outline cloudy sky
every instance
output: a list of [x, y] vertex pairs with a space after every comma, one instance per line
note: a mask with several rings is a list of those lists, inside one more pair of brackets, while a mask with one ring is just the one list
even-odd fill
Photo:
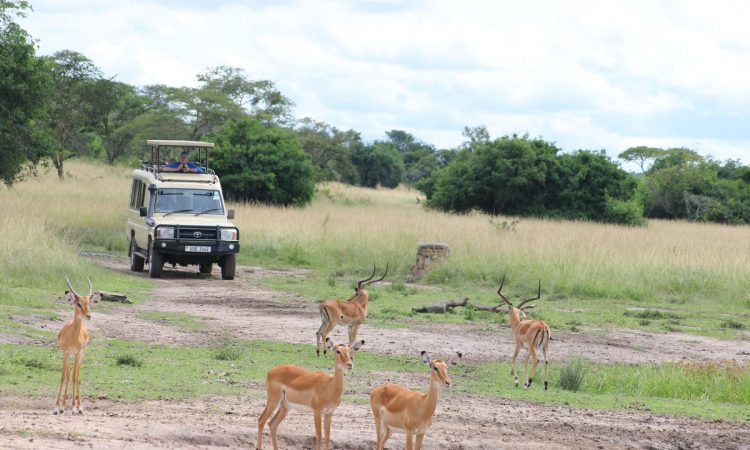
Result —
[[324, 121], [341, 129], [356, 129], [367, 141], [384, 137], [385, 130], [402, 129], [442, 149], [462, 143], [462, 127], [485, 124], [493, 137], [514, 133], [543, 137], [567, 151], [579, 149], [605, 149], [613, 156], [635, 144], [662, 147], [684, 146], [721, 159], [738, 158], [750, 163], [750, 41], [747, 28], [750, 15], [749, 1], [454, 1], [406, 1], [394, 0], [346, 1], [280, 0], [276, 1], [204, 0], [120, 1], [98, 0], [31, 0], [34, 9], [22, 23], [38, 41], [41, 55], [64, 49], [77, 50], [93, 60], [106, 74], [136, 86], [160, 83], [176, 86], [195, 86], [195, 75], [210, 66], [225, 65], [244, 68], [252, 79], [270, 79], [296, 104], [295, 115]]

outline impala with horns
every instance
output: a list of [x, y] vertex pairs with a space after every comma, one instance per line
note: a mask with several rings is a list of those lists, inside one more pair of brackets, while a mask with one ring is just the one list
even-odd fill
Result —
[[[535, 308], [537, 305], [526, 305], [529, 301], [538, 300], [541, 296], [541, 283], [539, 279], [537, 296], [529, 298], [514, 306], [501, 291], [505, 280], [504, 276], [496, 293], [505, 301], [498, 306], [499, 309], [504, 303], [508, 305], [509, 322], [513, 332], [515, 341], [515, 348], [512, 360], [512, 370], [511, 374], [514, 378], [515, 383], [518, 387], [518, 379], [516, 367], [516, 360], [522, 346], [528, 349], [525, 361], [525, 382], [524, 386], [527, 390], [535, 377], [538, 360], [537, 351], [541, 349], [544, 359], [544, 390], [548, 389], [548, 362], [547, 353], [551, 335], [549, 326], [543, 320], [535, 320], [525, 319], [525, 310]], [[529, 375], [529, 357], [532, 361], [532, 368], [531, 375]]]
[[280, 365], [270, 370], [267, 375], [267, 398], [265, 408], [258, 420], [258, 449], [262, 449], [263, 430], [271, 414], [278, 410], [269, 425], [274, 450], [278, 450], [277, 435], [278, 428], [290, 409], [299, 409], [313, 412], [316, 436], [316, 450], [321, 449], [321, 422], [324, 417], [326, 450], [330, 449], [330, 432], [332, 415], [342, 400], [345, 369], [352, 370], [354, 354], [364, 343], [364, 339], [351, 346], [344, 344], [335, 344], [329, 338], [325, 344], [334, 351], [334, 375], [321, 372], [315, 372], [292, 365]]
[[70, 356], [74, 356], [74, 364], [72, 370], [72, 414], [83, 414], [80, 395], [80, 369], [88, 342], [89, 334], [83, 320], [91, 318], [90, 305], [99, 302], [101, 294], [93, 294], [93, 287], [89, 278], [89, 294], [83, 297], [75, 291], [67, 277], [65, 277], [70, 291], [66, 291], [64, 297], [74, 308], [74, 319], [65, 322], [57, 336], [58, 343], [63, 353], [62, 374], [55, 407], [53, 414], [63, 413], [67, 407], [68, 391], [71, 375]]
[[[369, 278], [357, 281], [354, 295], [346, 301], [336, 300], [328, 300], [320, 304], [319, 309], [322, 323], [316, 334], [316, 352], [319, 357], [320, 353], [320, 346], [326, 342], [329, 333], [340, 323], [348, 326], [349, 345], [351, 345], [356, 341], [358, 328], [365, 320], [367, 316], [369, 295], [365, 288], [367, 286], [383, 280], [388, 272], [388, 263], [386, 266], [385, 271], [380, 278], [373, 280], [376, 270], [375, 263], [373, 266], [373, 272]], [[326, 354], [326, 348], [324, 344], [324, 354]]]
[[448, 365], [455, 365], [462, 357], [462, 353], [458, 352], [446, 361], [433, 360], [428, 352], [421, 351], [422, 359], [430, 368], [430, 381], [426, 394], [408, 389], [396, 384], [386, 384], [376, 388], [371, 392], [370, 399], [376, 427], [376, 450], [383, 450], [386, 443], [394, 432], [406, 433], [406, 449], [412, 450], [414, 440], [417, 450], [421, 449], [424, 435], [431, 425], [436, 408], [440, 386], [451, 386], [451, 381], [448, 375]]

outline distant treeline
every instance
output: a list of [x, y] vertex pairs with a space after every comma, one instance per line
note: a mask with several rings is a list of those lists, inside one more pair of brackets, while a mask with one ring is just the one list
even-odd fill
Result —
[[144, 157], [144, 143], [148, 138], [204, 140], [216, 143], [212, 164], [221, 177], [229, 198], [287, 205], [303, 205], [311, 201], [316, 181], [334, 181], [371, 187], [394, 187], [405, 182], [425, 193], [428, 207], [460, 213], [476, 209], [494, 214], [591, 220], [634, 225], [644, 224], [644, 217], [674, 218], [731, 223], [750, 223], [750, 169], [734, 161], [719, 162], [683, 148], [663, 149], [636, 147], [623, 152], [619, 158], [639, 165], [642, 173], [630, 175], [602, 151], [581, 150], [568, 154], [540, 138], [513, 135], [492, 139], [484, 126], [464, 127], [465, 142], [456, 148], [439, 149], [402, 130], [386, 131], [384, 139], [366, 142], [356, 130], [343, 130], [310, 118], [294, 119], [293, 103], [269, 80], [251, 80], [243, 69], [223, 66], [210, 68], [197, 75], [198, 87], [175, 87], [163, 85], [133, 86], [106, 75], [89, 59], [76, 51], [64, 50], [49, 56], [36, 56], [33, 38], [14, 21], [30, 7], [25, 0], [0, 1], [0, 177], [8, 187], [47, 163], [53, 165], [61, 179], [65, 177], [65, 161], [79, 155], [103, 160], [110, 164], [120, 161], [133, 164]]

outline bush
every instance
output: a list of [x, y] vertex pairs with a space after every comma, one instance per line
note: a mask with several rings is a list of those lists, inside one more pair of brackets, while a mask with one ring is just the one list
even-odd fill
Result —
[[305, 153], [293, 133], [289, 130], [248, 118], [243, 118], [226, 124], [215, 137], [216, 145], [212, 165], [221, 177], [225, 195], [230, 199], [244, 201], [255, 201], [272, 204], [304, 206], [310, 202], [314, 193], [314, 167], [309, 154]]
[[240, 359], [242, 355], [242, 351], [240, 347], [236, 342], [230, 341], [225, 341], [217, 348], [214, 354], [215, 359], [223, 361], [235, 361]]
[[125, 365], [133, 367], [140, 367], [144, 364], [140, 359], [135, 356], [131, 355], [122, 355], [117, 357], [116, 361], [117, 365], [121, 365], [121, 366]]
[[567, 361], [560, 371], [559, 386], [563, 389], [574, 392], [580, 391], [584, 381], [586, 367], [584, 359], [579, 357]]

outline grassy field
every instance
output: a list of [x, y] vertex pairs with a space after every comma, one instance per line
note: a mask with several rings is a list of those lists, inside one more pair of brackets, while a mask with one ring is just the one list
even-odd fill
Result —
[[[319, 186], [314, 203], [308, 208], [282, 208], [235, 203], [243, 247], [239, 263], [275, 267], [302, 267], [313, 269], [308, 276], [265, 278], [265, 285], [296, 293], [312, 301], [350, 295], [354, 280], [369, 275], [374, 260], [381, 269], [389, 262], [391, 284], [372, 287], [371, 321], [382, 326], [407, 326], [414, 321], [459, 322], [506, 322], [506, 316], [462, 308], [445, 315], [414, 315], [410, 308], [442, 300], [467, 296], [476, 303], [495, 304], [498, 278], [507, 272], [506, 293], [513, 298], [532, 296], [537, 279], [541, 279], [543, 297], [532, 316], [546, 319], [554, 330], [600, 332], [610, 327], [627, 327], [659, 332], [677, 331], [747, 341], [750, 335], [750, 228], [653, 220], [644, 229], [586, 223], [493, 217], [481, 214], [454, 216], [423, 209], [420, 193], [409, 189], [373, 190], [326, 183]], [[123, 293], [142, 303], [152, 282], [106, 270], [79, 254], [83, 251], [126, 254], [125, 207], [129, 190], [129, 169], [72, 161], [67, 164], [71, 177], [60, 183], [52, 172], [9, 189], [0, 188], [0, 234], [0, 334], [20, 335], [47, 343], [35, 346], [0, 344], [0, 395], [53, 395], [59, 376], [59, 352], [53, 344], [54, 332], [39, 329], [23, 318], [67, 318], [70, 309], [55, 297], [63, 294], [67, 274], [78, 289], [85, 290], [87, 275], [96, 286]], [[582, 407], [644, 410], [749, 421], [750, 368], [728, 363], [626, 366], [585, 363], [585, 378], [578, 393], [559, 389], [560, 365], [551, 366], [552, 393], [546, 395], [539, 389], [527, 392], [513, 388], [508, 363], [466, 364], [456, 369], [458, 393], [516, 398]], [[248, 386], [257, 388], [269, 366], [291, 360], [310, 367], [327, 368], [330, 364], [312, 357], [309, 346], [253, 341], [219, 343], [210, 347], [162, 347], [140, 342], [95, 340], [88, 354], [84, 377], [84, 394], [129, 400], [217, 395], [246, 395]], [[425, 371], [422, 364], [410, 358], [363, 353], [358, 359], [353, 383], [361, 387], [372, 369], [406, 373]], [[422, 281], [409, 279], [418, 242], [441, 241], [451, 245], [451, 259], [435, 266]], [[202, 330], [200, 318], [180, 313], [141, 311], [137, 317], [190, 331]]]
[[[560, 366], [550, 366], [550, 391], [544, 392], [540, 385], [528, 391], [512, 386], [509, 363], [463, 363], [450, 369], [455, 388], [448, 395], [465, 394], [520, 399], [579, 408], [606, 409], [639, 409], [665, 414], [702, 416], [717, 419], [750, 421], [750, 372], [730, 363], [707, 363], [630, 366], [586, 363], [583, 382], [578, 392], [560, 389]], [[166, 347], [138, 342], [110, 340], [92, 342], [82, 374], [84, 395], [129, 401], [222, 396], [264, 396], [264, 382], [267, 369], [291, 361], [310, 369], [331, 370], [331, 359], [314, 357], [313, 346], [261, 341], [220, 341], [209, 347]], [[51, 346], [33, 347], [5, 344], [0, 347], [0, 395], [52, 396], [59, 382], [59, 350]], [[416, 357], [380, 355], [363, 351], [356, 355], [354, 370], [346, 375], [347, 392], [368, 392], [372, 385], [388, 374], [410, 373], [415, 380], [411, 388], [425, 390], [428, 376], [427, 367]], [[348, 395], [348, 401], [367, 402], [366, 396]]]

